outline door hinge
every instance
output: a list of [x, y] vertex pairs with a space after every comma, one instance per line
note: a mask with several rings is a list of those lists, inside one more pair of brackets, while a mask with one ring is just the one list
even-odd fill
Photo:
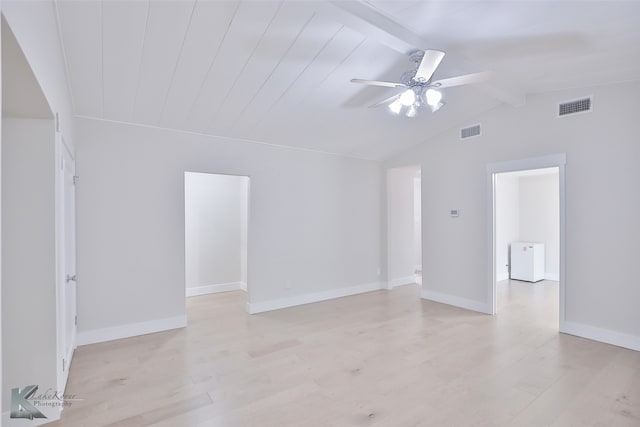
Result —
[[79, 176], [75, 175], [73, 177], [73, 184], [76, 185], [77, 185], [77, 184], [79, 180]]
[[56, 132], [60, 132], [60, 122], [59, 115], [57, 112], [55, 115], [55, 128]]
[[66, 367], [66, 361], [63, 357], [62, 362], [63, 373], [65, 371]]

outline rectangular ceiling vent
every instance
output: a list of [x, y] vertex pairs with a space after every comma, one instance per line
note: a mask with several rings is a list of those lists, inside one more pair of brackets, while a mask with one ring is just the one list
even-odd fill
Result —
[[461, 128], [460, 133], [460, 138], [463, 139], [479, 136], [481, 133], [481, 126], [482, 125], [479, 124], [471, 126], [465, 128]]
[[590, 96], [581, 99], [573, 100], [559, 103], [558, 112], [558, 116], [561, 117], [574, 114], [581, 113], [592, 112], [592, 97]]

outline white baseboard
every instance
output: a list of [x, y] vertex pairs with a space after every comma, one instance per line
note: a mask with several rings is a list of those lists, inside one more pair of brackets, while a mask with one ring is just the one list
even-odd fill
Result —
[[185, 315], [169, 318], [124, 325], [106, 328], [79, 332], [77, 336], [77, 343], [79, 346], [84, 345], [143, 335], [158, 332], [185, 327], [187, 326], [187, 319]]
[[246, 309], [249, 314], [255, 314], [290, 307], [317, 302], [358, 294], [384, 289], [386, 288], [386, 284], [382, 282], [371, 283], [335, 289], [314, 293], [254, 303], [247, 302]]
[[388, 282], [387, 289], [392, 289], [395, 287], [412, 284], [416, 284], [415, 278], [416, 278], [415, 274], [410, 276], [393, 279]]
[[421, 293], [421, 298], [453, 306], [486, 314], [491, 314], [489, 310], [488, 304], [478, 301], [433, 291], [424, 288]]
[[[210, 285], [190, 287], [185, 287], [185, 292], [187, 297], [230, 291], [242, 289], [242, 282], [229, 282], [231, 283], [226, 283]], [[245, 291], [246, 289], [246, 283], [245, 285]]]
[[555, 281], [559, 281], [559, 274], [557, 273], [549, 273], [545, 272], [544, 276], [545, 280]]
[[640, 351], [640, 336], [637, 336], [614, 331], [574, 322], [569, 321], [565, 321], [560, 323], [560, 332], [613, 345], [637, 351]]
[[240, 284], [240, 289], [246, 292], [247, 290], [247, 283], [245, 282], [239, 282]]
[[414, 277], [415, 283], [419, 285], [422, 285], [423, 281], [422, 280], [422, 275], [419, 275], [417, 273]]
[[[555, 281], [559, 281], [559, 274], [555, 273], [545, 273], [544, 275], [544, 279], [546, 280]], [[507, 273], [500, 273], [496, 275], [496, 281], [498, 282], [502, 281], [510, 279], [509, 278], [509, 274]]]
[[504, 273], [500, 273], [496, 274], [496, 281], [498, 282], [502, 281], [507, 280], [509, 279], [509, 275], [508, 272], [502, 272]]

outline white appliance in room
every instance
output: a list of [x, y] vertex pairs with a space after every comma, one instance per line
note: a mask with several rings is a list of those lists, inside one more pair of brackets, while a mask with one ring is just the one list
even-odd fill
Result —
[[510, 248], [510, 278], [512, 279], [533, 282], [544, 280], [545, 260], [544, 244], [533, 242], [512, 242]]

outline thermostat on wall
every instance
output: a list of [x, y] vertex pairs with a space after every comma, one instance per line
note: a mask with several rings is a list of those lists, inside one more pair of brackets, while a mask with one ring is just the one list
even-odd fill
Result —
[[450, 216], [454, 218], [457, 217], [459, 217], [460, 213], [459, 209], [451, 209], [450, 212]]

